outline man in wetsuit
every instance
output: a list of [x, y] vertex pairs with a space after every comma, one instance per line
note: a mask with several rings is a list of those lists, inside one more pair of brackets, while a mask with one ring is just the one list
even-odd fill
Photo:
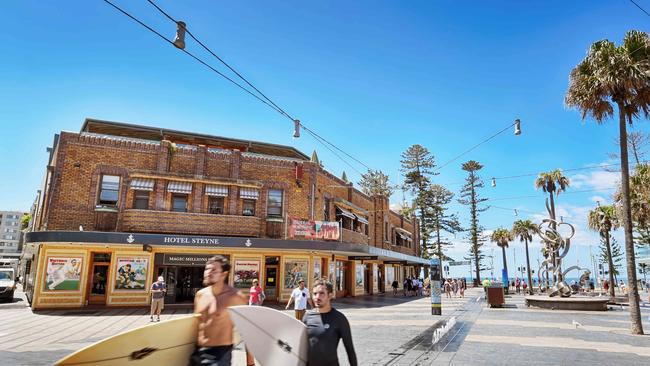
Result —
[[351, 331], [348, 321], [344, 315], [335, 309], [331, 307], [331, 300], [333, 289], [332, 284], [323, 280], [317, 280], [312, 289], [312, 299], [316, 308], [308, 311], [302, 321], [306, 324], [309, 342], [308, 366], [338, 366], [337, 348], [340, 339], [342, 339], [348, 356], [350, 366], [357, 366], [357, 361], [352, 340]]
[[[248, 305], [247, 298], [239, 291], [227, 284], [230, 265], [225, 257], [217, 255], [207, 261], [204, 273], [204, 284], [208, 286], [196, 292], [194, 312], [200, 315], [198, 329], [197, 348], [191, 358], [191, 365], [230, 366], [232, 361], [233, 337], [233, 325], [226, 307], [238, 305]], [[247, 365], [254, 365], [254, 357], [247, 351]]]

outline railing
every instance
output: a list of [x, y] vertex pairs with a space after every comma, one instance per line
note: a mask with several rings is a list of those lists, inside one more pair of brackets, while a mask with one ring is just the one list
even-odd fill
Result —
[[347, 229], [343, 228], [342, 231], [342, 241], [347, 243], [368, 244], [369, 242], [369, 238], [367, 235]]
[[259, 237], [261, 232], [261, 219], [253, 216], [225, 215], [147, 210], [141, 210], [129, 209], [122, 212], [121, 230], [128, 232], [145, 232], [205, 235], [244, 236]]

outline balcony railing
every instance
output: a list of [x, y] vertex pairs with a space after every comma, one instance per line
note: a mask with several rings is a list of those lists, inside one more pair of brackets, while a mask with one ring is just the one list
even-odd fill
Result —
[[364, 244], [368, 244], [369, 243], [369, 239], [367, 235], [347, 229], [343, 228], [342, 231], [342, 241], [348, 243]]
[[205, 235], [244, 236], [259, 237], [262, 229], [260, 218], [252, 216], [225, 215], [162, 211], [128, 209], [123, 212], [121, 221], [122, 231], [133, 232], [174, 233], [192, 235]]

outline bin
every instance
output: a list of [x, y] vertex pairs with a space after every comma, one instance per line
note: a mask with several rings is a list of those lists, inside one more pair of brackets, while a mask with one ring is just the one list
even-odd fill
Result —
[[487, 302], [489, 307], [502, 307], [505, 303], [504, 288], [499, 286], [495, 287], [490, 286], [486, 288], [487, 290]]

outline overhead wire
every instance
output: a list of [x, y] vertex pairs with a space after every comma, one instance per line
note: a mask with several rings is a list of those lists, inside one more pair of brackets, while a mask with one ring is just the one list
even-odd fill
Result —
[[647, 11], [639, 4], [633, 0], [628, 0], [632, 3], [644, 13], [649, 16], [650, 16], [650, 13]]
[[[178, 49], [180, 50], [215, 73], [224, 78], [242, 90], [278, 113], [294, 122], [296, 120], [250, 82], [240, 73], [221, 58], [195, 36], [186, 28], [185, 29], [187, 34], [213, 56], [218, 60], [254, 90], [257, 94], [213, 67], [203, 60], [192, 53], [184, 49]], [[349, 166], [358, 174], [362, 176], [362, 172], [347, 161], [339, 154], [334, 152], [333, 149], [337, 150], [351, 159], [370, 170], [370, 167], [344, 150], [315, 132], [301, 122], [299, 122], [300, 127], [331, 152], [339, 159]], [[109, 0], [102, 0], [129, 18], [136, 22], [168, 43], [174, 46], [174, 43], [157, 31]], [[152, 1], [148, 0], [148, 2], [161, 12], [166, 17], [177, 24], [176, 20]]]

